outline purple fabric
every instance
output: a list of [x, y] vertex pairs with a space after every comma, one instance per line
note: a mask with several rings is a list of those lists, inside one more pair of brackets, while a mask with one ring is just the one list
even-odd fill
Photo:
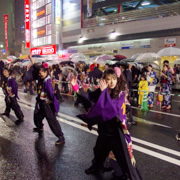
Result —
[[122, 123], [125, 118], [126, 120], [126, 113], [123, 114], [123, 110], [122, 107], [124, 102], [125, 104], [125, 94], [123, 93], [121, 93], [119, 98], [117, 99], [113, 99], [111, 98], [107, 88], [101, 93], [101, 94], [98, 100], [95, 104], [90, 110], [87, 115], [87, 118], [90, 119], [98, 118], [104, 121], [107, 121], [113, 119], [115, 117], [121, 118], [120, 119]]
[[[119, 98], [115, 99], [113, 99], [111, 98], [107, 88], [100, 94], [100, 95], [98, 99], [87, 114], [84, 114], [78, 115], [78, 117], [91, 126], [92, 125], [97, 124], [98, 121], [102, 121], [107, 122], [105, 121], [111, 120], [116, 117], [123, 123], [121, 124], [125, 123], [126, 127], [123, 127], [127, 129], [126, 109], [125, 102], [125, 93], [123, 92], [121, 92]], [[129, 144], [131, 142], [131, 138], [130, 134], [125, 134], [126, 139]], [[87, 98], [89, 99], [89, 94], [87, 94]], [[99, 91], [98, 89], [97, 94]], [[91, 129], [90, 127], [89, 129]], [[94, 95], [95, 97], [95, 94]]]
[[[52, 100], [54, 105], [55, 111], [57, 114], [59, 111], [59, 104], [54, 94], [54, 91], [52, 85], [50, 77], [49, 80], [48, 78], [45, 82], [44, 80], [44, 87], [43, 85], [44, 91], [46, 91], [48, 95], [48, 96], [50, 99], [51, 100]], [[43, 89], [42, 90], [43, 92]]]
[[11, 92], [13, 93], [11, 94], [14, 94], [16, 99], [17, 97], [19, 100], [18, 93], [18, 86], [15, 80], [16, 79], [9, 77], [11, 78], [8, 78], [7, 82], [7, 86], [12, 88]]

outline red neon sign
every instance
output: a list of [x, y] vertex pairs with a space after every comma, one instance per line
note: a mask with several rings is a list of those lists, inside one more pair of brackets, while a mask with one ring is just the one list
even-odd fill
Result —
[[30, 15], [29, 8], [29, 0], [25, 0], [25, 34], [26, 44], [26, 48], [30, 48], [30, 16], [29, 13]]
[[34, 55], [49, 55], [56, 54], [56, 45], [49, 45], [51, 46], [46, 46], [42, 47], [34, 48], [31, 49], [31, 54]]
[[6, 47], [6, 51], [8, 51], [8, 15], [4, 15], [4, 27], [5, 35]]

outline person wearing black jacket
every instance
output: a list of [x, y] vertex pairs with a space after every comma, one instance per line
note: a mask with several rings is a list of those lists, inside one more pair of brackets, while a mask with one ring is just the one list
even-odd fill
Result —
[[59, 69], [58, 65], [53, 65], [53, 78], [52, 76], [55, 85], [54, 89], [55, 95], [58, 100], [58, 101], [62, 102], [62, 95], [61, 97], [60, 91], [58, 86], [60, 82], [59, 79], [59, 75], [63, 72]]

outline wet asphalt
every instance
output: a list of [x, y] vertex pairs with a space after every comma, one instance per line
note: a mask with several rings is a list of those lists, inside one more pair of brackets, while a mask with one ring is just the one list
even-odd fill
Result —
[[[75, 107], [73, 97], [63, 96], [64, 100], [60, 107], [60, 113], [58, 119], [65, 135], [66, 143], [60, 146], [55, 146], [55, 142], [57, 139], [51, 131], [45, 119], [44, 121], [45, 129], [43, 134], [39, 136], [38, 134], [31, 132], [34, 126], [33, 119], [33, 113], [35, 102], [35, 97], [28, 94], [24, 94], [21, 89], [19, 92], [20, 99], [19, 103], [25, 116], [24, 122], [18, 126], [13, 123], [16, 119], [14, 112], [11, 112], [10, 118], [0, 119], [0, 180], [110, 180], [112, 177], [112, 172], [107, 173], [94, 176], [85, 174], [84, 170], [90, 166], [93, 158], [93, 148], [95, 144], [97, 136], [81, 125], [80, 121], [75, 118], [79, 113], [85, 112], [82, 107]], [[180, 180], [180, 142], [175, 141], [175, 135], [180, 127], [180, 113], [179, 109], [180, 103], [180, 99], [177, 97], [173, 99], [173, 108], [170, 112], [161, 111], [159, 107], [154, 108], [153, 111], [145, 112], [141, 112], [135, 107], [133, 107], [133, 113], [134, 119], [138, 122], [137, 126], [128, 126], [133, 139], [134, 149], [134, 154], [143, 178], [145, 180]], [[0, 90], [0, 114], [4, 111], [5, 106], [4, 97]]]

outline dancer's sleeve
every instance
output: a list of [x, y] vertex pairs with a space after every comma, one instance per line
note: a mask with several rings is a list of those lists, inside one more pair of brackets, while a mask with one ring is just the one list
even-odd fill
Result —
[[17, 99], [18, 97], [18, 86], [15, 80], [15, 79], [12, 78], [10, 81], [10, 85], [12, 89], [12, 94], [14, 94]]
[[54, 92], [51, 82], [50, 78], [49, 81], [48, 79], [45, 83], [45, 91], [47, 92], [48, 96], [50, 99], [51, 100], [53, 101], [54, 107], [57, 114], [59, 111], [59, 104], [54, 94]]

